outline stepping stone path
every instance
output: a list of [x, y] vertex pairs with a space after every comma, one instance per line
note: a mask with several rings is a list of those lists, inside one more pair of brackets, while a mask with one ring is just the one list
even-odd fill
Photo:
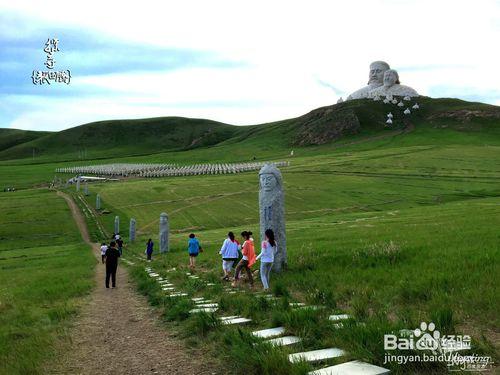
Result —
[[209, 307], [205, 308], [196, 308], [189, 311], [190, 314], [193, 314], [203, 312], [210, 313], [214, 312], [218, 310], [218, 307]]
[[284, 337], [280, 337], [267, 340], [265, 342], [273, 345], [280, 346], [285, 346], [294, 344], [299, 342], [303, 340], [302, 339], [296, 336], [282, 336]]
[[309, 372], [309, 375], [376, 375], [389, 374], [390, 370], [380, 367], [359, 361], [352, 361], [337, 365], [328, 367], [322, 369]]
[[203, 303], [199, 304], [197, 304], [195, 305], [199, 308], [213, 308], [218, 307], [218, 304], [216, 303]]
[[251, 322], [251, 319], [240, 317], [234, 317], [236, 318], [220, 320], [223, 325], [240, 324]]
[[299, 306], [295, 308], [298, 309], [304, 309], [317, 310], [323, 308], [323, 306], [311, 305], [302, 305], [304, 306]]
[[[387, 374], [391, 371], [387, 369], [359, 361], [353, 361], [331, 366], [309, 372], [309, 375], [378, 375]], [[301, 342], [302, 338], [295, 336], [282, 336], [285, 332], [285, 327], [276, 327], [251, 332], [253, 336], [266, 340], [264, 342], [277, 346], [288, 346]], [[294, 363], [302, 361], [316, 362], [328, 359], [342, 357], [345, 353], [342, 349], [336, 348], [329, 348], [289, 354], [288, 358], [290, 362]], [[185, 297], [189, 294], [181, 292], [174, 292], [175, 286], [166, 279], [163, 279], [159, 274], [154, 272], [151, 267], [145, 267], [145, 270], [149, 276], [156, 279], [164, 291], [168, 291], [173, 292], [166, 296], [171, 298], [180, 297]], [[203, 297], [194, 297], [190, 299], [195, 303], [196, 307], [188, 312], [194, 314], [203, 312], [208, 313], [215, 313], [219, 308], [218, 303], [208, 300]], [[218, 318], [222, 325], [242, 324], [251, 322], [251, 319], [238, 316], [224, 316]], [[330, 315], [328, 319], [334, 323], [334, 328], [343, 328], [343, 320], [353, 319], [349, 314], [337, 314], [335, 315]], [[310, 309], [317, 310], [325, 306], [307, 305], [301, 302], [291, 302], [290, 307], [297, 309]], [[271, 294], [266, 294], [261, 296], [269, 300], [277, 300], [278, 298]], [[224, 291], [229, 294], [234, 294], [238, 291], [231, 288], [225, 287]], [[187, 272], [186, 275], [191, 279], [200, 279], [200, 277]], [[217, 284], [204, 282], [208, 286], [214, 286]], [[133, 264], [135, 263], [123, 259], [126, 263]]]
[[252, 335], [262, 338], [269, 338], [277, 336], [279, 336], [285, 333], [285, 328], [283, 327], [275, 327], [277, 328], [273, 328], [256, 331], [252, 332]]
[[323, 349], [297, 353], [291, 354], [288, 356], [290, 362], [294, 363], [299, 362], [303, 360], [310, 362], [315, 362], [324, 360], [343, 356], [345, 353], [342, 349], [334, 348], [330, 348], [326, 349]]
[[172, 293], [166, 296], [172, 298], [177, 297], [181, 297], [188, 296], [188, 294], [186, 293], [176, 292], [178, 293]]
[[331, 315], [329, 316], [329, 320], [334, 321], [346, 320], [351, 318], [351, 316], [347, 314], [340, 314], [338, 315]]
[[218, 318], [222, 321], [229, 320], [237, 318], [239, 318], [239, 316], [228, 316], [224, 317], [220, 317]]

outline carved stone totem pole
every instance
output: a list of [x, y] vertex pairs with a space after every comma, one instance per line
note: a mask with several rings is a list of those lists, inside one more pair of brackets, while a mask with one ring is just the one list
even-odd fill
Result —
[[287, 263], [285, 220], [283, 183], [281, 173], [277, 167], [271, 164], [265, 164], [261, 169], [259, 173], [260, 184], [259, 195], [260, 229], [260, 235], [261, 241], [265, 241], [265, 230], [272, 229], [275, 235], [275, 239], [277, 244], [277, 252], [274, 259], [273, 271], [280, 272], [286, 267]]

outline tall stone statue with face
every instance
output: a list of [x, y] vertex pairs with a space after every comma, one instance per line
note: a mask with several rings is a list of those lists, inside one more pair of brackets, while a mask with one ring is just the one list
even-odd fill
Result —
[[397, 71], [392, 69], [388, 69], [384, 74], [383, 82], [383, 86], [373, 90], [370, 94], [370, 97], [381, 96], [391, 97], [394, 96], [404, 96], [415, 97], [420, 95], [415, 90], [409, 86], [401, 85], [399, 79], [399, 75]]
[[346, 100], [368, 98], [371, 91], [383, 85], [383, 78], [385, 71], [390, 69], [390, 65], [383, 61], [375, 61], [370, 64], [369, 78], [368, 85], [350, 94]]
[[277, 252], [274, 259], [273, 271], [280, 272], [287, 266], [287, 261], [285, 220], [284, 197], [282, 175], [278, 168], [271, 164], [265, 164], [261, 169], [259, 173], [260, 184], [259, 195], [260, 229], [260, 235], [261, 241], [265, 241], [265, 230], [272, 229], [275, 235], [275, 239], [277, 244]]

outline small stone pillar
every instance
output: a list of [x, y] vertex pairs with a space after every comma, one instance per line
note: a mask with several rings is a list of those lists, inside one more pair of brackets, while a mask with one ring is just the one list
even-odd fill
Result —
[[159, 229], [159, 237], [160, 249], [160, 253], [166, 253], [169, 249], [169, 229], [168, 216], [165, 212], [160, 214]]
[[114, 225], [114, 233], [117, 234], [120, 232], [120, 221], [119, 216], [115, 216]]
[[129, 242], [133, 242], [135, 241], [136, 233], [136, 220], [133, 218], [130, 219], [129, 232]]

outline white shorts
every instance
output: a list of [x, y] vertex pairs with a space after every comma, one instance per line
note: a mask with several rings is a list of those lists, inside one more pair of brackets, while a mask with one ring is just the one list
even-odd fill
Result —
[[223, 269], [224, 271], [229, 272], [232, 270], [232, 267], [234, 263], [234, 261], [231, 261], [223, 260], [223, 265], [222, 263]]

